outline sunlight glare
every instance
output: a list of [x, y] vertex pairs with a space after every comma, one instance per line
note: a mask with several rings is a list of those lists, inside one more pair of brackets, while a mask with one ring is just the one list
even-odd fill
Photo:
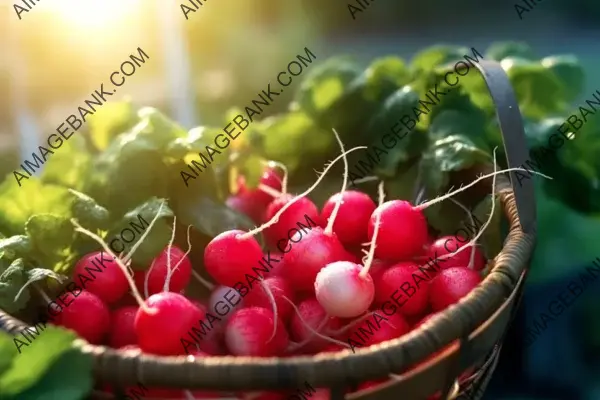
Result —
[[76, 25], [82, 28], [97, 28], [105, 26], [107, 28], [117, 20], [121, 19], [131, 12], [141, 8], [140, 0], [53, 0], [49, 8], [70, 25]]

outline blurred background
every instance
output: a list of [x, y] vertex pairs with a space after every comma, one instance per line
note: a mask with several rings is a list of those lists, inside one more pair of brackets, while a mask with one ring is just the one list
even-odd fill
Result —
[[[464, 0], [439, 1], [371, 0], [371, 4], [352, 16], [347, 6], [357, 2], [334, 0], [209, 0], [197, 11], [189, 12], [186, 20], [178, 2], [151, 0], [43, 0], [17, 18], [13, 3], [0, 2], [0, 94], [0, 174], [11, 173], [53, 131], [117, 69], [140, 46], [151, 60], [135, 72], [111, 100], [129, 96], [135, 105], [157, 107], [187, 128], [202, 124], [222, 124], [224, 112], [234, 106], [243, 106], [307, 45], [321, 61], [335, 54], [348, 54], [366, 64], [375, 57], [392, 54], [409, 60], [419, 49], [436, 44], [457, 44], [484, 50], [494, 41], [518, 40], [527, 43], [541, 56], [574, 54], [587, 72], [582, 101], [600, 88], [600, 0], [540, 1], [520, 19], [513, 2]], [[551, 324], [532, 346], [525, 348], [526, 329], [532, 327], [533, 320], [600, 252], [600, 223], [596, 216], [580, 214], [538, 192], [539, 238], [522, 306], [504, 347], [501, 361], [486, 399], [600, 399], [600, 286], [596, 283], [557, 321]], [[273, 114], [285, 109], [294, 92], [288, 91], [266, 111]]]

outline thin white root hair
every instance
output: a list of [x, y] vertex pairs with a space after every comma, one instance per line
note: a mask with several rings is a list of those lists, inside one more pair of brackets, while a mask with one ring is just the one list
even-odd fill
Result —
[[339, 193], [339, 198], [334, 207], [330, 216], [326, 227], [323, 234], [331, 235], [333, 231], [333, 227], [335, 220], [343, 202], [343, 198], [342, 197], [347, 187], [349, 169], [348, 165], [348, 161], [346, 156], [344, 152], [345, 151], [343, 143], [340, 138], [339, 135], [335, 129], [332, 129], [335, 137], [340, 147], [341, 153], [345, 156], [343, 157], [344, 165], [344, 169], [342, 189]]
[[[182, 257], [173, 269], [172, 272], [174, 273], [185, 259], [191, 251], [192, 249], [190, 238], [190, 230], [192, 226], [193, 225], [188, 225], [186, 234], [186, 238], [188, 247], [186, 251]], [[165, 280], [165, 286], [162, 291], [167, 291], [170, 283], [170, 281], [172, 274], [170, 268], [167, 276]]]
[[[492, 173], [481, 176], [472, 182], [454, 191], [448, 193], [425, 203], [418, 205], [413, 207], [419, 210], [423, 210], [448, 198], [469, 188], [473, 186], [482, 180], [490, 177], [494, 177], [499, 174], [507, 172], [516, 171], [522, 171], [532, 173], [543, 177], [549, 179], [553, 179], [553, 178], [544, 174], [534, 171], [527, 170], [519, 167], [509, 168], [504, 170], [496, 171]], [[497, 148], [497, 146], [494, 150], [494, 155]]]
[[[360, 271], [359, 275], [363, 278], [367, 275], [372, 264], [374, 257], [375, 250], [376, 246], [376, 242], [380, 225], [381, 213], [377, 213], [373, 236], [371, 242], [370, 249], [367, 258], [366, 262], [363, 264], [364, 268]], [[378, 201], [380, 207], [383, 204], [385, 196], [384, 189], [384, 183], [385, 182], [381, 181], [378, 186]]]
[[132, 258], [134, 253], [137, 249], [143, 242], [144, 240], [147, 236], [158, 219], [165, 203], [163, 200], [155, 216], [150, 223], [148, 227], [141, 237], [140, 238], [134, 245], [131, 249], [129, 253], [127, 254], [123, 260], [125, 263], [130, 262]]
[[258, 185], [258, 189], [266, 193], [275, 198], [281, 197], [283, 193], [280, 192], [267, 185], [260, 183]]
[[192, 269], [192, 273], [193, 277], [197, 280], [204, 286], [211, 291], [215, 288], [215, 284], [214, 284], [211, 282], [202, 277], [199, 273]]
[[266, 293], [270, 300], [274, 316], [274, 323], [272, 335], [270, 337], [267, 341], [267, 343], [271, 342], [275, 336], [277, 331], [278, 311], [277, 305], [274, 297], [269, 287], [264, 283], [264, 279], [260, 279], [260, 284], [264, 292]]
[[[454, 256], [473, 245], [481, 236], [493, 219], [495, 207], [495, 195], [496, 173], [493, 176], [492, 186], [491, 201], [492, 201], [490, 214], [487, 220], [484, 224], [481, 229], [477, 234], [471, 241], [454, 252], [443, 255], [439, 257], [436, 257], [436, 261], [438, 261], [453, 257]], [[496, 170], [497, 166], [495, 155], [496, 148], [494, 150], [494, 171]]]
[[355, 326], [361, 322], [363, 322], [369, 317], [370, 317], [376, 313], [375, 311], [371, 311], [371, 312], [366, 313], [363, 315], [358, 317], [353, 321], [352, 321], [345, 326], [339, 329], [334, 331], [330, 330], [326, 331], [325, 333], [332, 336], [336, 336], [344, 333], [350, 328]]
[[[167, 275], [164, 282], [163, 291], [168, 291], [169, 286], [167, 282], [170, 282], [170, 277], [172, 273], [171, 266], [171, 251], [173, 243], [175, 238], [176, 230], [176, 217], [175, 215], [173, 219], [172, 232], [171, 238], [170, 240], [167, 247]], [[189, 234], [189, 229], [188, 232]]]
[[53, 302], [52, 301], [45, 291], [42, 289], [40, 289], [37, 285], [33, 285], [36, 290], [44, 300], [45, 301], [49, 304]]
[[[451, 201], [464, 210], [467, 214], [472, 225], [472, 226], [476, 226], [472, 215], [470, 211], [468, 208], [458, 201], [454, 199], [450, 198]], [[474, 243], [472, 247], [472, 248], [470, 256], [469, 263], [466, 268], [473, 269], [474, 263], [475, 250], [477, 243]]]
[[323, 179], [328, 171], [331, 169], [334, 164], [349, 153], [354, 151], [369, 148], [365, 146], [359, 146], [351, 149], [339, 156], [335, 159], [329, 164], [311, 187], [310, 187], [304, 192], [299, 195], [295, 196], [292, 200], [287, 203], [268, 221], [262, 225], [244, 234], [238, 236], [238, 239], [246, 239], [251, 237], [261, 232], [265, 229], [273, 225], [278, 222], [281, 215], [297, 201], [304, 197], [313, 191]]
[[[138, 303], [141, 309], [150, 314], [154, 314], [156, 310], [150, 308], [146, 305], [139, 292], [132, 277], [128, 273], [127, 268], [120, 259], [113, 254], [111, 250], [108, 246], [100, 237], [84, 228], [74, 219], [71, 219], [72, 224], [74, 225], [76, 231], [88, 236], [101, 245], [104, 250], [113, 258], [124, 274], [131, 288], [132, 294]], [[151, 226], [147, 228], [150, 230]]]
[[[315, 335], [314, 335], [312, 331], [303, 341], [296, 343], [292, 343], [286, 350], [286, 352], [292, 352], [297, 350], [303, 347], [307, 344], [313, 339]], [[325, 315], [325, 316], [318, 325], [316, 329], [316, 331], [321, 331], [326, 325], [328, 321], [329, 317], [329, 315]]]
[[145, 274], [144, 277], [144, 292], [145, 298], [148, 298], [149, 296], [149, 291], [148, 284], [151, 273], [155, 264], [156, 258], [154, 258], [149, 269], [148, 270]]
[[312, 334], [320, 338], [329, 342], [343, 346], [348, 348], [352, 348], [349, 344], [329, 337], [322, 334], [314, 330], [302, 317], [298, 309], [294, 303], [290, 299], [283, 295], [282, 298], [286, 300], [293, 308], [301, 322]]
[[352, 181], [354, 182], [352, 182], [354, 185], [368, 182], [377, 181], [380, 179], [379, 177], [375, 176], [369, 176], [358, 179]]
[[270, 160], [266, 162], [267, 166], [271, 168], [276, 167], [280, 168], [284, 173], [283, 179], [282, 179], [281, 183], [282, 185], [281, 194], [287, 194], [288, 178], [289, 174], [286, 165], [277, 161], [271, 160]]

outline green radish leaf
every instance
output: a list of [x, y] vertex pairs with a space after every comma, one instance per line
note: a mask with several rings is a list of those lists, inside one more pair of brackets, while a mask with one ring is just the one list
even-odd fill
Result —
[[92, 156], [86, 146], [85, 139], [81, 136], [75, 135], [69, 139], [63, 142], [59, 150], [55, 152], [45, 163], [41, 176], [41, 181], [46, 184], [52, 184], [66, 187], [78, 190], [82, 189], [91, 172], [92, 160]]
[[559, 79], [563, 85], [563, 91], [565, 95], [564, 101], [570, 102], [576, 100], [584, 88], [585, 84], [585, 73], [578, 59], [572, 55], [559, 55], [546, 57], [541, 60], [541, 65], [554, 73]]
[[449, 173], [458, 171], [470, 168], [478, 164], [483, 164], [490, 163], [492, 159], [489, 153], [476, 146], [473, 141], [463, 134], [454, 134], [435, 141], [430, 146], [423, 155], [421, 167], [424, 179], [429, 193], [438, 193], [442, 188], [447, 186], [449, 182]]
[[42, 214], [49, 213], [62, 216], [66, 218], [70, 218], [70, 201], [71, 195], [66, 188], [48, 184], [44, 184], [34, 177], [22, 182], [23, 187], [19, 187], [12, 179], [6, 179], [0, 186], [0, 225], [0, 232], [7, 236], [17, 235], [24, 233], [24, 226], [28, 219], [35, 214]]
[[14, 261], [9, 265], [7, 261], [3, 259], [0, 259], [0, 308], [9, 313], [15, 313], [25, 308], [30, 298], [30, 295], [28, 289], [23, 290], [23, 291], [17, 300], [15, 300], [16, 295], [27, 282], [27, 274], [22, 259], [18, 259]]
[[[146, 232], [152, 220], [158, 215], [158, 219], [134, 254], [132, 268], [138, 268], [145, 269], [158, 254], [168, 245], [171, 235], [171, 227], [170, 220], [174, 213], [163, 199], [153, 198], [128, 212], [117, 222], [113, 226], [107, 235], [105, 241], [110, 247], [116, 251], [124, 251], [128, 254], [133, 246], [139, 241]], [[162, 209], [159, 208], [164, 201]]]
[[[12, 359], [12, 363], [0, 376], [0, 393], [6, 396], [15, 396], [15, 399], [22, 399], [21, 394], [33, 389], [42, 382], [47, 374], [52, 372], [54, 365], [65, 369], [61, 371], [71, 371], [71, 373], [63, 373], [59, 375], [52, 373], [52, 378], [57, 386], [68, 385], [70, 381], [74, 381], [72, 373], [81, 379], [80, 385], [84, 386], [89, 385], [87, 391], [91, 388], [92, 367], [90, 355], [80, 353], [75, 355], [70, 351], [73, 347], [73, 343], [76, 338], [76, 333], [57, 327], [48, 325], [40, 332], [31, 343], [21, 341], [22, 345], [14, 342], [9, 355]], [[67, 354], [70, 361], [75, 363], [70, 367], [58, 361]], [[15, 344], [19, 347], [20, 355], [15, 348]], [[0, 332], [0, 336], [6, 335]], [[45, 385], [49, 384], [46, 380]], [[0, 349], [4, 349], [3, 345]]]
[[62, 262], [68, 253], [74, 237], [74, 230], [70, 220], [63, 217], [52, 214], [38, 214], [33, 216], [25, 223], [25, 230], [30, 240], [34, 258], [42, 265], [52, 268], [58, 263]]
[[28, 236], [24, 235], [16, 235], [8, 238], [0, 239], [0, 254], [2, 254], [2, 258], [5, 258], [11, 260], [22, 257], [26, 257], [30, 253], [32, 249], [30, 240]]
[[119, 102], [109, 102], [105, 104], [92, 115], [88, 119], [88, 124], [90, 131], [90, 136], [93, 143], [98, 150], [105, 150], [113, 138], [131, 128], [138, 120], [134, 108], [130, 99], [127, 100]]
[[110, 214], [107, 209], [97, 204], [95, 200], [83, 193], [70, 189], [69, 191], [74, 197], [72, 205], [72, 211], [73, 217], [79, 221], [82, 225], [88, 229], [108, 229], [110, 218]]
[[411, 75], [405, 61], [395, 56], [385, 56], [372, 61], [370, 65], [365, 72], [366, 77], [369, 82], [376, 87], [378, 85], [388, 79], [389, 79], [394, 83], [396, 87], [401, 87], [407, 85], [411, 79]]
[[421, 71], [430, 71], [432, 68], [455, 61], [461, 58], [466, 54], [468, 54], [469, 49], [463, 46], [437, 45], [427, 48], [417, 53], [413, 58], [411, 62], [411, 67], [414, 74], [417, 75]]
[[536, 60], [537, 58], [532, 48], [525, 43], [521, 42], [506, 41], [504, 42], [496, 42], [490, 45], [485, 54], [485, 58], [500, 61], [508, 57], [516, 57], [529, 60]]

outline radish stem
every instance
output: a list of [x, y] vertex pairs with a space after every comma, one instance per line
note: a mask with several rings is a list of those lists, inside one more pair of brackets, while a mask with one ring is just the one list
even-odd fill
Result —
[[339, 135], [335, 129], [333, 129], [334, 135], [340, 147], [342, 155], [344, 155], [343, 159], [344, 163], [344, 168], [343, 181], [342, 188], [338, 195], [339, 197], [330, 216], [326, 227], [324, 233], [328, 235], [331, 235], [333, 231], [333, 226], [338, 213], [340, 208], [343, 201], [343, 194], [346, 189], [347, 185], [348, 175], [348, 163], [347, 158], [344, 152], [345, 151], [343, 143], [340, 138]]
[[[369, 251], [366, 262], [364, 264], [364, 268], [360, 271], [359, 276], [363, 278], [367, 275], [373, 261], [377, 238], [380, 225], [381, 213], [382, 212], [378, 212], [376, 218], [376, 223], [375, 221], [374, 231]], [[378, 186], [379, 206], [383, 205], [385, 195], [384, 190], [384, 183], [385, 182], [381, 181]]]
[[126, 263], [131, 260], [132, 257], [134, 253], [149, 233], [151, 229], [159, 217], [163, 207], [165, 203], [163, 200], [156, 214], [153, 219], [144, 233], [131, 249], [129, 253], [127, 254], [123, 260]]

